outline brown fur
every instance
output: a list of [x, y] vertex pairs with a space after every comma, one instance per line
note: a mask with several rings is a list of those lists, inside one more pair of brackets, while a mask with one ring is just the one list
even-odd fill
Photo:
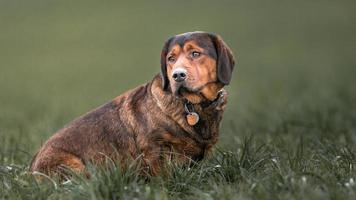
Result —
[[[207, 34], [199, 32], [197, 34], [187, 33], [193, 35], [192, 39], [184, 42], [183, 46], [175, 45], [171, 48], [180, 58], [176, 61], [189, 68], [187, 77], [193, 80], [186, 85], [187, 90], [179, 96], [173, 95], [172, 89], [164, 88], [166, 78], [174, 89], [174, 84], [170, 77], [165, 77], [166, 74], [171, 72], [175, 65], [171, 64], [165, 66], [166, 73], [162, 72], [162, 76], [156, 75], [152, 81], [127, 92], [121, 95], [104, 105], [78, 118], [52, 136], [41, 148], [32, 161], [29, 171], [38, 171], [48, 174], [61, 172], [61, 167], [67, 167], [76, 172], [83, 172], [87, 163], [101, 164], [108, 158], [119, 161], [125, 166], [129, 160], [140, 159], [143, 167], [149, 167], [149, 174], [156, 175], [160, 173], [165, 162], [172, 159], [178, 162], [185, 163], [191, 160], [197, 161], [201, 160], [218, 140], [219, 126], [227, 99], [227, 94], [222, 88], [225, 84], [218, 80], [217, 70], [218, 54], [214, 59], [214, 52], [207, 52], [216, 46]], [[196, 125], [190, 126], [186, 120], [186, 113], [184, 109], [184, 103], [188, 100], [193, 103], [194, 110], [199, 114], [200, 120]], [[187, 59], [187, 53], [191, 49], [197, 49], [206, 53], [198, 60]], [[164, 48], [162, 53], [166, 58], [169, 50]], [[203, 47], [210, 42], [212, 47]], [[222, 95], [218, 95], [219, 90]]]

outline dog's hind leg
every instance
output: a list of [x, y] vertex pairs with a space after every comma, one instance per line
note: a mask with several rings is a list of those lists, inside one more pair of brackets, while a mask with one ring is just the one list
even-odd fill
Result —
[[49, 175], [53, 173], [56, 174], [63, 176], [68, 174], [68, 170], [70, 170], [76, 173], [80, 173], [84, 172], [85, 166], [82, 160], [77, 156], [67, 152], [61, 150], [55, 149], [48, 149], [45, 151], [39, 152], [37, 155], [30, 168], [30, 171], [35, 172], [35, 171], [43, 173], [47, 175]]

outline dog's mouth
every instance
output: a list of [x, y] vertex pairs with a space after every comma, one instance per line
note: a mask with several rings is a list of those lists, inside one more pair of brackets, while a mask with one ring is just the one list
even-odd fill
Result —
[[176, 94], [174, 94], [178, 97], [183, 97], [183, 94], [189, 92], [189, 90], [185, 87], [182, 86], [180, 87], [176, 90]]
[[201, 89], [195, 89], [189, 88], [182, 84], [178, 86], [177, 86], [175, 90], [174, 91], [174, 95], [178, 97], [183, 97], [183, 94], [198, 94], [200, 90]]

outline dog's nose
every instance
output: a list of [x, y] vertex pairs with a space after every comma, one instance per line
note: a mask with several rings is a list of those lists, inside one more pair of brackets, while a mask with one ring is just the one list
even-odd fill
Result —
[[187, 75], [186, 74], [186, 70], [182, 68], [178, 68], [174, 70], [172, 74], [173, 79], [177, 82], [181, 82], [185, 80]]

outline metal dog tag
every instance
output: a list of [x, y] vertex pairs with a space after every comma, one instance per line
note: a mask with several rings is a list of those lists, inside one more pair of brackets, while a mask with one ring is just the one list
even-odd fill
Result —
[[191, 112], [187, 114], [186, 117], [187, 121], [189, 125], [193, 126], [198, 123], [199, 119], [199, 115], [195, 112]]

